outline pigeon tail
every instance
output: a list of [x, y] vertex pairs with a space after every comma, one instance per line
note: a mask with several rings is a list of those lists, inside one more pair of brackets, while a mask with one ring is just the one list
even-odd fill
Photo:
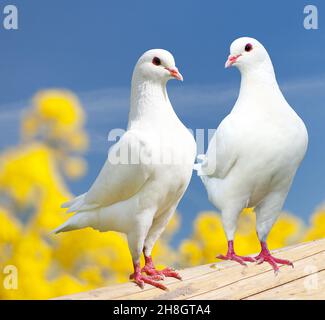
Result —
[[85, 199], [86, 193], [83, 194], [69, 201], [62, 204], [61, 207], [62, 208], [68, 208], [67, 212], [65, 213], [78, 212], [93, 210], [99, 206], [96, 204], [87, 204], [85, 203]]
[[98, 227], [98, 216], [97, 211], [84, 211], [86, 212], [81, 212], [76, 214], [70, 218], [60, 226], [55, 229], [50, 233], [52, 234], [56, 234], [69, 231], [82, 229], [87, 227], [91, 227], [95, 229]]
[[81, 199], [83, 199], [86, 194], [85, 192], [84, 194], [82, 194], [62, 204], [61, 203], [61, 208], [68, 208], [70, 207], [75, 203]]

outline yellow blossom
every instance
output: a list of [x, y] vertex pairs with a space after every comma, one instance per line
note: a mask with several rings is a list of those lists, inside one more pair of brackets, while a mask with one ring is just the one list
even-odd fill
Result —
[[[126, 236], [115, 232], [101, 233], [90, 228], [57, 235], [49, 235], [51, 230], [66, 220], [68, 216], [60, 205], [73, 196], [67, 187], [64, 178], [76, 178], [86, 173], [86, 164], [79, 153], [87, 149], [87, 135], [84, 129], [84, 114], [78, 98], [70, 92], [63, 90], [45, 90], [35, 95], [32, 106], [25, 110], [20, 128], [22, 136], [19, 144], [3, 151], [0, 155], [0, 220], [0, 268], [11, 264], [17, 268], [19, 280], [17, 290], [7, 290], [0, 285], [0, 299], [45, 299], [85, 291], [109, 284], [128, 281], [129, 275], [132, 271], [132, 262]], [[178, 248], [172, 248], [170, 241], [180, 226], [180, 217], [177, 212], [171, 219], [165, 231], [153, 249], [153, 258], [158, 269], [167, 266], [193, 266], [216, 261], [216, 255], [227, 251], [227, 242], [223, 229], [221, 217], [217, 212], [199, 212], [193, 223], [193, 232], [191, 236], [183, 240]], [[314, 214], [306, 233], [304, 223], [294, 215], [282, 214], [269, 235], [268, 243], [270, 248], [277, 248], [303, 240], [308, 240], [325, 237], [325, 211], [321, 209]], [[238, 254], [251, 254], [260, 250], [255, 230], [255, 212], [251, 209], [245, 209], [239, 220], [235, 241], [235, 248]]]
[[86, 170], [86, 163], [83, 159], [76, 157], [70, 157], [64, 161], [63, 166], [65, 174], [70, 178], [76, 179], [77, 178], [83, 176]]
[[45, 121], [52, 120], [50, 121], [55, 121], [61, 125], [66, 126], [70, 126], [83, 121], [83, 113], [80, 107], [79, 102], [75, 95], [74, 95], [68, 91], [58, 90], [47, 90], [39, 92], [35, 97], [33, 101], [37, 111]]
[[321, 208], [315, 212], [311, 219], [311, 224], [310, 226], [303, 237], [304, 242], [305, 241], [309, 241], [318, 239], [323, 238], [325, 237], [325, 212], [324, 208]]

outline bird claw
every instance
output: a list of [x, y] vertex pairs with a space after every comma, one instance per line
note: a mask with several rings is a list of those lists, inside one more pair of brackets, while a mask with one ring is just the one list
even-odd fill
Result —
[[130, 279], [131, 279], [142, 289], [144, 289], [144, 285], [145, 283], [153, 286], [159, 289], [164, 290], [168, 290], [167, 287], [160, 283], [154, 280], [157, 280], [155, 276], [147, 276], [143, 275], [140, 273], [135, 273], [130, 275]]
[[228, 253], [226, 256], [222, 255], [218, 255], [216, 258], [223, 260], [230, 260], [235, 261], [244, 266], [248, 266], [247, 265], [245, 262], [254, 262], [256, 261], [255, 258], [251, 257], [239, 256], [234, 253]]
[[272, 256], [269, 252], [261, 252], [255, 259], [257, 260], [257, 264], [261, 264], [264, 262], [268, 262], [272, 267], [276, 276], [278, 275], [279, 271], [279, 266], [276, 264], [288, 265], [292, 266], [293, 269], [294, 267], [294, 266], [292, 262], [288, 260], [282, 259], [277, 258]]
[[153, 267], [144, 266], [146, 267], [142, 268], [142, 272], [146, 273], [149, 276], [158, 276], [162, 277], [161, 280], [165, 279], [163, 278], [166, 277], [173, 277], [177, 279], [182, 280], [181, 276], [172, 268], [168, 267], [162, 270], [158, 270]]
[[161, 281], [165, 279], [164, 275], [158, 274], [153, 275], [147, 276], [154, 280], [159, 281]]
[[178, 280], [182, 280], [182, 278], [179, 273], [175, 272], [177, 271], [169, 270], [163, 270], [160, 272], [162, 272], [164, 276], [168, 277], [172, 277], [178, 279]]

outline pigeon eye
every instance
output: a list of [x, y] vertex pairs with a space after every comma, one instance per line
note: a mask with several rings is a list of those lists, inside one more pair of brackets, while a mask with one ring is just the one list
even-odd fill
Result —
[[245, 50], [246, 52], [250, 52], [253, 48], [253, 45], [249, 43], [247, 45], [246, 43]]
[[154, 57], [152, 60], [152, 63], [157, 66], [161, 65], [161, 61], [158, 57]]

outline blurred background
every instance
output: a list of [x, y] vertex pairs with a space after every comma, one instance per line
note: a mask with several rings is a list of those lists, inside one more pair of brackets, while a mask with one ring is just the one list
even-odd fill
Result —
[[[283, 214], [270, 234], [269, 245], [271, 249], [303, 241], [325, 237], [325, 166], [324, 138], [325, 100], [325, 34], [322, 28], [322, 20], [325, 4], [314, 0], [319, 12], [319, 30], [306, 30], [303, 26], [305, 1], [299, 0], [292, 3], [251, 1], [247, 2], [209, 1], [166, 1], [159, 3], [144, 1], [55, 1], [31, 0], [27, 2], [0, 0], [0, 14], [6, 4], [15, 4], [18, 9], [18, 30], [6, 30], [0, 25], [0, 168], [0, 270], [10, 264], [18, 267], [18, 290], [7, 290], [0, 284], [0, 299], [42, 299], [73, 293], [128, 280], [132, 265], [125, 237], [114, 232], [104, 233], [86, 229], [56, 236], [48, 235], [51, 230], [67, 219], [68, 215], [59, 207], [62, 202], [88, 190], [104, 162], [110, 145], [106, 137], [112, 128], [126, 128], [129, 105], [130, 80], [134, 65], [141, 54], [150, 48], [163, 48], [171, 51], [185, 80], [183, 84], [172, 80], [168, 85], [169, 94], [175, 110], [186, 126], [194, 130], [215, 128], [230, 111], [237, 97], [240, 78], [237, 69], [225, 70], [224, 65], [232, 41], [241, 36], [252, 36], [261, 41], [268, 50], [274, 64], [279, 84], [289, 102], [304, 120], [309, 132], [310, 143], [306, 158], [299, 170], [285, 205]], [[226, 242], [219, 215], [209, 203], [203, 186], [195, 174], [174, 218], [153, 251], [160, 267], [171, 264], [176, 268], [214, 262], [216, 254], [226, 252]], [[252, 209], [243, 212], [235, 241], [238, 254], [248, 254], [260, 250], [255, 231], [255, 218]]]

